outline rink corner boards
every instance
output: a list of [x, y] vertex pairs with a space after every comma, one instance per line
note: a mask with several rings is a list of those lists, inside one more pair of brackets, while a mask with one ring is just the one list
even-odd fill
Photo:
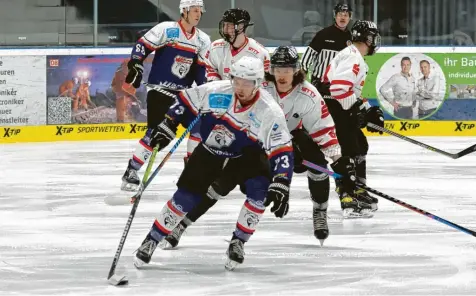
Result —
[[[82, 141], [132, 139], [138, 139], [142, 137], [146, 130], [146, 123], [126, 123], [124, 124], [90, 124], [68, 125], [28, 126], [2, 126], [0, 129], [0, 143], [56, 142], [59, 141]], [[393, 131], [406, 136], [476, 136], [476, 121], [386, 121], [385, 127]], [[176, 135], [179, 136], [183, 133], [184, 129], [180, 127]], [[372, 134], [364, 130], [365, 134], [369, 136], [381, 136], [377, 134]]]

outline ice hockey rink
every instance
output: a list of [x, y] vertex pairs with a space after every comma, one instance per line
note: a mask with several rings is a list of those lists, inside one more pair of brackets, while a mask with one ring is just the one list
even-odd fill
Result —
[[[126, 273], [130, 284], [121, 288], [108, 285], [106, 278], [131, 208], [130, 205], [113, 206], [105, 204], [105, 198], [127, 198], [132, 194], [119, 191], [121, 178], [136, 141], [110, 141], [106, 142], [69, 142], [2, 145], [0, 171], [0, 295], [305, 295], [476, 295], [476, 238], [383, 199], [379, 203], [380, 209], [372, 219], [343, 221], [335, 192], [331, 195], [329, 213], [330, 236], [322, 248], [313, 236], [311, 204], [305, 175], [296, 175], [293, 181], [289, 214], [283, 219], [277, 219], [267, 210], [250, 242], [245, 245], [245, 262], [232, 273], [224, 269], [225, 252], [244, 198], [237, 189], [226, 200], [222, 200], [186, 232], [176, 250], [156, 250], [152, 263], [147, 270], [136, 270], [132, 263], [133, 253], [149, 230], [155, 216], [176, 189], [175, 183], [183, 167], [184, 142], [144, 193], [118, 265], [117, 273]], [[476, 170], [476, 153], [454, 160], [391, 137], [370, 138], [371, 149], [368, 158], [368, 185], [420, 208], [471, 229], [476, 229], [476, 193], [474, 189]], [[475, 143], [475, 138], [428, 138], [416, 138], [450, 152], [459, 151]], [[167, 150], [157, 155], [156, 164], [161, 161]]]

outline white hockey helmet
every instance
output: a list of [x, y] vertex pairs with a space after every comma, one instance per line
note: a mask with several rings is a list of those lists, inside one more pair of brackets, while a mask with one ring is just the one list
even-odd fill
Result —
[[205, 8], [203, 0], [180, 0], [180, 4], [179, 6], [180, 12], [181, 14], [184, 8], [188, 11], [190, 7], [194, 6], [198, 6], [201, 7], [202, 13], [205, 12]]
[[264, 78], [264, 70], [263, 61], [257, 58], [248, 56], [244, 56], [237, 61], [231, 65], [230, 74], [232, 78], [235, 77], [241, 78], [246, 80], [255, 81], [257, 86], [261, 83]]

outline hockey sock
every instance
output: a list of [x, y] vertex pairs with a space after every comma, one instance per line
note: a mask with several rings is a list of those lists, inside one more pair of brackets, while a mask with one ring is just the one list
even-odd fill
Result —
[[244, 204], [240, 212], [236, 226], [233, 236], [239, 239], [244, 242], [247, 242], [251, 236], [254, 232], [266, 208], [260, 203], [259, 205], [255, 202], [249, 199], [247, 199]]
[[163, 238], [170, 234], [175, 227], [180, 223], [187, 213], [193, 209], [200, 201], [200, 196], [187, 191], [183, 189], [178, 189], [174, 195], [164, 206], [158, 216], [154, 222], [150, 231], [151, 237], [157, 241], [159, 241]]
[[130, 159], [129, 164], [133, 169], [138, 170], [140, 169], [149, 158], [151, 156], [153, 148], [150, 145], [150, 135], [152, 131], [153, 130], [149, 128], [144, 136], [138, 143], [135, 150], [132, 158]]
[[324, 173], [314, 172], [310, 170], [307, 172], [308, 178], [308, 184], [311, 196], [312, 201], [319, 204], [323, 204], [327, 202], [329, 198], [330, 187], [330, 183], [328, 175]]

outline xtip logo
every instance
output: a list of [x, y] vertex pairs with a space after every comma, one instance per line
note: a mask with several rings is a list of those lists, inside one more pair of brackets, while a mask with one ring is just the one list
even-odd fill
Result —
[[140, 126], [137, 124], [130, 124], [130, 134], [134, 133], [134, 134], [138, 132], [145, 132], [147, 130], [147, 126]]
[[401, 122], [400, 122], [401, 124], [400, 131], [403, 131], [414, 130], [420, 127], [420, 124], [418, 123]]
[[21, 131], [19, 128], [4, 128], [4, 135], [3, 137], [5, 138], [14, 136], [18, 135]]
[[455, 122], [456, 126], [455, 131], [459, 131], [462, 132], [464, 130], [472, 130], [476, 125], [473, 123]]
[[62, 136], [64, 134], [70, 134], [73, 130], [75, 128], [71, 127], [66, 127], [60, 126], [56, 126], [57, 129], [56, 136]]

